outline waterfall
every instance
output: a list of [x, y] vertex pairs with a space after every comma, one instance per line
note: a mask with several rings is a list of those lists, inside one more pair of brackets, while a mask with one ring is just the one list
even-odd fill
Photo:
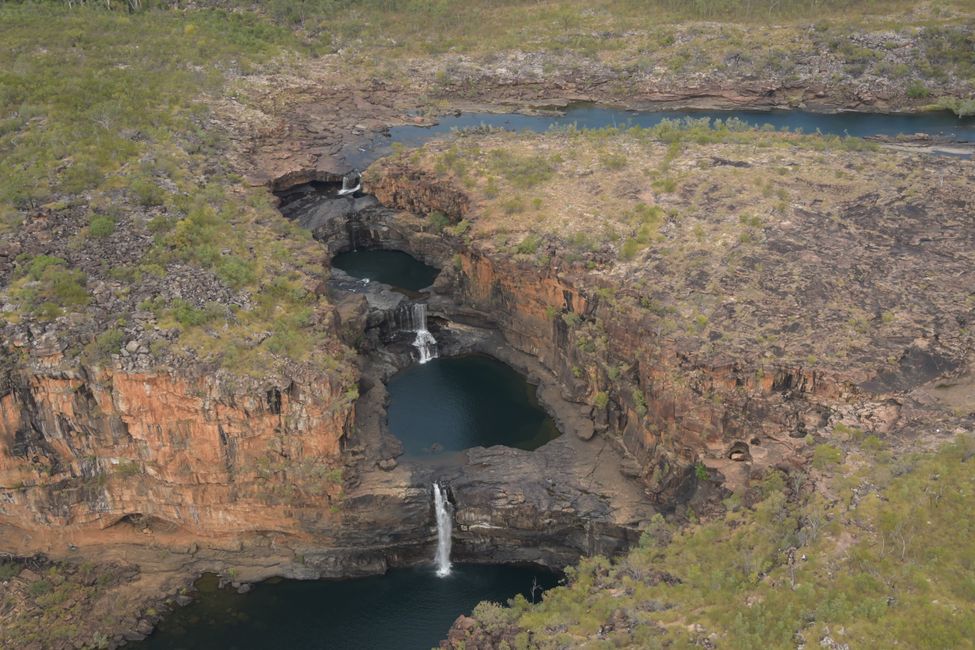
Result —
[[452, 519], [452, 507], [447, 498], [447, 490], [434, 481], [433, 486], [437, 531], [437, 548], [435, 558], [438, 577], [447, 577], [451, 571], [450, 553], [451, 549]]
[[438, 357], [437, 341], [427, 329], [426, 306], [424, 303], [413, 303], [410, 315], [410, 323], [416, 335], [413, 345], [418, 351], [419, 355], [419, 362], [422, 364]]
[[355, 195], [361, 188], [361, 175], [356, 168], [343, 175], [341, 188], [337, 193], [337, 197], [346, 197], [348, 200], [348, 217], [347, 224], [349, 231], [350, 241], [353, 251], [357, 251], [357, 217], [355, 209]]
[[412, 345], [417, 351], [420, 364], [425, 363], [439, 356], [438, 346], [435, 337], [427, 330], [427, 307], [424, 302], [403, 302], [396, 308], [385, 313], [383, 326], [387, 336], [392, 337], [398, 332], [414, 332], [414, 339]]

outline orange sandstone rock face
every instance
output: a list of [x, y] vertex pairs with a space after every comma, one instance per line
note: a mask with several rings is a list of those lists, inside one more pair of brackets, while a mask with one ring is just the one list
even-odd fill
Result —
[[470, 199], [464, 192], [458, 189], [449, 181], [436, 178], [424, 171], [400, 165], [391, 164], [384, 167], [381, 174], [370, 176], [369, 190], [383, 205], [399, 207], [419, 215], [438, 210], [456, 223], [471, 211]]
[[58, 527], [79, 531], [105, 529], [126, 518], [165, 523], [195, 536], [214, 536], [260, 530], [300, 535], [309, 510], [319, 519], [328, 518], [331, 505], [341, 498], [340, 443], [351, 421], [352, 405], [342, 386], [327, 376], [283, 388], [256, 389], [224, 386], [219, 375], [191, 379], [165, 373], [126, 373], [117, 371], [59, 372], [20, 369], [8, 377], [8, 392], [0, 398], [0, 523], [32, 532]]
[[[828, 425], [831, 405], [846, 403], [858, 393], [849, 379], [803, 368], [767, 365], [759, 371], [745, 359], [734, 361], [703, 358], [681, 349], [678, 342], [658, 336], [642, 311], [603, 300], [582, 274], [561, 273], [503, 256], [490, 257], [468, 249], [460, 254], [456, 281], [464, 301], [493, 316], [510, 344], [537, 357], [556, 374], [571, 400], [592, 405], [596, 425], [617, 432], [625, 448], [640, 461], [645, 484], [658, 503], [666, 506], [692, 481], [691, 470], [699, 460], [723, 473], [729, 487], [747, 481], [748, 470], [798, 462], [802, 446], [799, 439]], [[749, 450], [748, 463], [740, 464], [737, 449]], [[605, 394], [606, 406], [599, 406], [598, 393]]]

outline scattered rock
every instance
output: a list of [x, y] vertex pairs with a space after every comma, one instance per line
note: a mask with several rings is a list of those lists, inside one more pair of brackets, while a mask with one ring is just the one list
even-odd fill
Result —
[[588, 441], [594, 437], [595, 431], [595, 427], [592, 421], [587, 419], [581, 419], [575, 429], [575, 433], [580, 439]]

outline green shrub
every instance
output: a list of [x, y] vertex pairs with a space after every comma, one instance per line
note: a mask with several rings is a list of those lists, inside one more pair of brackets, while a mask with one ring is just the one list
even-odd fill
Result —
[[885, 447], [885, 443], [881, 438], [874, 434], [870, 434], [865, 437], [861, 443], [861, 448], [870, 451], [880, 451]]
[[820, 444], [815, 449], [813, 455], [813, 466], [818, 469], [823, 470], [827, 469], [833, 466], [838, 465], [843, 461], [843, 452], [838, 448], [828, 444]]
[[439, 233], [443, 231], [450, 223], [450, 220], [443, 212], [434, 210], [427, 215], [427, 218], [433, 231]]
[[205, 325], [226, 316], [227, 312], [227, 308], [217, 303], [209, 303], [202, 308], [196, 308], [187, 301], [180, 299], [176, 299], [171, 303], [170, 312], [172, 317], [183, 327], [193, 327]]
[[114, 473], [122, 477], [130, 477], [138, 475], [142, 473], [142, 466], [137, 461], [131, 460], [123, 460], [114, 466]]
[[637, 413], [642, 417], [645, 416], [648, 410], [646, 399], [642, 391], [638, 388], [634, 388], [631, 393]]
[[676, 189], [676, 181], [672, 178], [668, 177], [664, 177], [655, 180], [652, 182], [652, 186], [658, 193], [673, 193]]
[[47, 268], [42, 276], [41, 280], [49, 285], [49, 290], [44, 293], [54, 299], [59, 305], [73, 307], [85, 306], [90, 300], [85, 286], [86, 282], [86, 275], [81, 271], [56, 266]]
[[594, 406], [600, 409], [606, 408], [608, 404], [609, 400], [609, 394], [603, 391], [599, 391], [595, 396], [593, 402]]
[[2, 561], [0, 564], [0, 582], [6, 581], [20, 574], [22, 568], [20, 564], [15, 561]]
[[694, 467], [695, 478], [699, 481], [704, 481], [709, 479], [709, 473], [707, 467], [701, 462], [697, 462]]
[[157, 215], [150, 220], [147, 225], [150, 232], [155, 233], [165, 233], [172, 229], [176, 222], [176, 221], [164, 215]]
[[107, 359], [111, 355], [119, 352], [125, 336], [123, 331], [116, 328], [111, 328], [97, 335], [95, 339], [87, 348], [88, 355], [91, 360], [96, 360]]
[[534, 254], [538, 249], [542, 240], [538, 235], [531, 233], [524, 238], [515, 248], [516, 253], [521, 254]]
[[129, 187], [133, 194], [138, 204], [149, 207], [163, 205], [165, 198], [165, 192], [158, 184], [149, 179], [141, 178], [136, 178], [131, 181]]
[[641, 249], [642, 247], [639, 241], [635, 238], [630, 237], [626, 239], [622, 245], [620, 255], [623, 260], [628, 261], [634, 259], [636, 255]]
[[51, 321], [63, 315], [64, 311], [59, 305], [51, 302], [44, 302], [32, 309], [32, 313], [41, 321]]
[[506, 198], [501, 204], [502, 211], [507, 215], [511, 215], [518, 214], [525, 211], [526, 207], [524, 198], [517, 196]]
[[23, 270], [24, 274], [32, 283], [19, 283], [11, 289], [11, 296], [30, 312], [45, 320], [49, 320], [61, 315], [64, 309], [73, 309], [82, 307], [88, 304], [89, 298], [86, 287], [87, 277], [83, 272], [67, 268], [67, 262], [61, 258], [45, 255], [40, 255], [30, 259], [30, 263]]
[[254, 282], [256, 278], [256, 273], [252, 263], [232, 254], [221, 258], [217, 266], [217, 276], [233, 288], [239, 288], [250, 284]]
[[459, 237], [465, 235], [469, 230], [471, 226], [471, 223], [465, 219], [463, 219], [456, 224], [448, 229], [448, 231], [451, 235]]
[[47, 579], [40, 579], [31, 583], [28, 589], [31, 595], [36, 598], [42, 596], [51, 592], [53, 588], [52, 584]]
[[907, 92], [908, 97], [914, 99], [921, 99], [930, 97], [931, 93], [929, 89], [923, 84], [919, 82], [914, 82], [908, 87]]
[[963, 118], [975, 115], [975, 99], [964, 99], [952, 97], [944, 97], [939, 100], [937, 106], [939, 108], [952, 111], [960, 118]]
[[101, 238], [106, 238], [115, 232], [116, 222], [113, 217], [101, 215], [96, 215], [91, 218], [89, 226], [89, 233], [92, 237]]
[[625, 155], [618, 153], [610, 153], [601, 157], [600, 161], [608, 170], [616, 171], [624, 169], [628, 163], [627, 157]]
[[42, 254], [32, 258], [28, 267], [26, 273], [31, 279], [40, 280], [45, 270], [50, 267], [57, 266], [66, 266], [67, 262], [63, 259], [59, 257], [51, 256]]

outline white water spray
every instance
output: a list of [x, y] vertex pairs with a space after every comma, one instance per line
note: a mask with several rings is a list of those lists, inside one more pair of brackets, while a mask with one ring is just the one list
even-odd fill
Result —
[[422, 364], [438, 357], [437, 341], [427, 329], [426, 308], [426, 304], [422, 303], [413, 303], [412, 307], [411, 322], [416, 335], [413, 345], [417, 350], [419, 355], [419, 362]]
[[452, 512], [453, 508], [447, 498], [446, 490], [434, 481], [433, 488], [437, 530], [437, 549], [435, 557], [436, 572], [439, 577], [447, 577], [451, 572], [451, 564], [450, 560], [452, 525]]

